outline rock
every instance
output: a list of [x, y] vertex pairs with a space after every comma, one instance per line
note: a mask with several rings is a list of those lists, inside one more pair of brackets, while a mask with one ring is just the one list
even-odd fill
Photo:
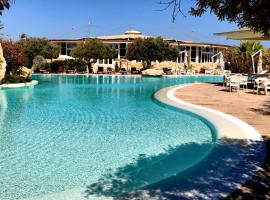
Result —
[[142, 71], [142, 73], [143, 76], [156, 77], [162, 77], [163, 75], [163, 71], [162, 70], [152, 69], [149, 69]]
[[32, 69], [27, 68], [23, 66], [23, 67], [20, 68], [21, 72], [21, 76], [26, 79], [29, 79], [31, 77], [32, 73]]
[[6, 69], [7, 64], [5, 59], [3, 55], [3, 50], [0, 42], [0, 80], [1, 82], [4, 77], [5, 77]]

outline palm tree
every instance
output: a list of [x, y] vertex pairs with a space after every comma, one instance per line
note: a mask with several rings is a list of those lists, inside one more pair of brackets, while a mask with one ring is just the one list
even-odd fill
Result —
[[228, 60], [231, 64], [232, 69], [230, 69], [234, 72], [246, 73], [250, 71], [252, 67], [252, 62], [251, 55], [260, 50], [263, 49], [263, 45], [256, 41], [244, 41], [239, 45], [241, 46], [230, 49], [226, 52], [225, 51], [226, 60]]
[[238, 50], [239, 52], [248, 54], [250, 56], [256, 52], [263, 49], [263, 45], [260, 44], [260, 42], [254, 41], [243, 41], [238, 48]]
[[0, 0], [0, 14], [1, 16], [4, 9], [9, 9], [10, 5], [13, 1], [14, 0]]

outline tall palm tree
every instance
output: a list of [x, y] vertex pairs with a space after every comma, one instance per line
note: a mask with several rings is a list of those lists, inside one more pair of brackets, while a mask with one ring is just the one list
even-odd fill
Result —
[[238, 48], [238, 50], [239, 52], [248, 54], [250, 56], [254, 53], [258, 51], [263, 49], [263, 45], [260, 44], [262, 43], [255, 41], [243, 41]]
[[253, 65], [251, 57], [254, 53], [258, 51], [263, 49], [263, 45], [260, 42], [256, 41], [242, 41], [240, 45], [236, 50], [237, 51], [236, 56], [238, 53], [238, 61], [240, 56], [242, 68], [244, 68], [250, 72]]
[[263, 45], [256, 41], [243, 41], [240, 45], [239, 47], [236, 47], [225, 52], [226, 60], [230, 61], [232, 68], [231, 70], [234, 72], [246, 73], [250, 71], [252, 67], [252, 62], [251, 55], [260, 50], [263, 49]]
[[9, 9], [10, 5], [14, 0], [0, 0], [0, 14], [1, 16], [4, 9]]

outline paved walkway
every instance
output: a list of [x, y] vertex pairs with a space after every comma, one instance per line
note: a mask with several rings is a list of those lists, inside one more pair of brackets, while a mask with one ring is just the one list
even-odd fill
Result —
[[253, 94], [253, 90], [241, 90], [239, 93], [235, 92], [231, 93], [226, 91], [223, 87], [219, 85], [209, 84], [197, 84], [190, 87], [183, 88], [177, 91], [176, 91], [175, 95], [181, 99], [188, 102], [218, 110], [236, 117], [246, 122], [255, 128], [259, 132], [263, 135], [270, 138], [270, 93], [267, 95], [259, 95]]
[[267, 95], [254, 95], [252, 90], [242, 90], [238, 93], [235, 92], [231, 93], [226, 91], [223, 86], [212, 84], [197, 84], [192, 86], [180, 89], [176, 91], [175, 96], [185, 101], [195, 104], [218, 110], [236, 117], [246, 122], [255, 128], [263, 137], [266, 143], [267, 149], [267, 156], [262, 167], [255, 176], [251, 179], [240, 189], [231, 194], [227, 199], [270, 199], [270, 93]]

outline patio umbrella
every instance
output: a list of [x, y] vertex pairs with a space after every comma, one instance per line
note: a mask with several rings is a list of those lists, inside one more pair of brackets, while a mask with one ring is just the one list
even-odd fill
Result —
[[257, 73], [261, 73], [263, 71], [262, 66], [263, 62], [262, 64], [263, 60], [262, 55], [262, 51], [260, 51], [257, 65]]
[[262, 50], [260, 50], [256, 52], [252, 55], [251, 54], [252, 61], [253, 73], [255, 73], [255, 59], [254, 61], [255, 56], [259, 55], [257, 65], [257, 73], [263, 72], [262, 71], [262, 62], [263, 62], [262, 58], [263, 60], [262, 55]]
[[223, 53], [221, 51], [219, 61], [219, 65], [221, 68], [221, 70], [224, 70], [225, 65]]
[[187, 66], [188, 66], [188, 55], [187, 51], [185, 51], [184, 56], [184, 65]]
[[264, 34], [260, 32], [255, 32], [253, 31], [249, 28], [243, 28], [236, 30], [232, 31], [217, 33], [213, 34], [219, 36], [225, 36], [228, 38], [226, 39], [237, 40], [270, 40], [270, 37], [264, 36]]
[[67, 60], [76, 59], [72, 57], [67, 55], [59, 55], [59, 57], [55, 59], [58, 60]]

